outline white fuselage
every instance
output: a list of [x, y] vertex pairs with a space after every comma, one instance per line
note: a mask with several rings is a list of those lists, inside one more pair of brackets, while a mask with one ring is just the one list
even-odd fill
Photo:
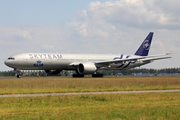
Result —
[[[127, 56], [129, 55], [117, 54], [74, 54], [70, 54], [50, 53], [23, 53], [21, 54], [15, 55], [10, 57], [10, 59], [6, 60], [5, 63], [8, 66], [16, 69], [27, 70], [76, 70], [77, 68], [76, 64], [77, 65], [81, 63], [94, 63], [100, 61], [116, 60], [121, 59], [137, 57], [135, 55]], [[103, 70], [101, 69], [108, 70], [114, 70], [118, 69], [120, 70], [124, 69], [128, 69], [146, 64], [150, 62], [151, 61], [146, 62], [138, 61], [124, 61], [126, 62], [119, 63], [115, 63], [105, 66], [107, 65], [105, 65], [99, 69]]]

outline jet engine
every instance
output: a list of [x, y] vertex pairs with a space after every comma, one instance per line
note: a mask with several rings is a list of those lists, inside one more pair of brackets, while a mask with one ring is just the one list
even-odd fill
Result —
[[49, 75], [55, 75], [59, 74], [62, 70], [45, 70], [45, 72]]
[[77, 68], [78, 73], [81, 74], [93, 74], [97, 69], [97, 68], [94, 63], [80, 63]]

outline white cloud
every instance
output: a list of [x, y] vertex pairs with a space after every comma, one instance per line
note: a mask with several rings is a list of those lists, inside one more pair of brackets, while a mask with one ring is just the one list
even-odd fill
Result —
[[50, 51], [54, 50], [54, 46], [52, 45], [44, 44], [40, 46], [42, 47], [42, 48]]
[[153, 52], [157, 52], [156, 50], [159, 49], [162, 51], [158, 51], [161, 52], [166, 53], [166, 51], [164, 47], [164, 45], [161, 41], [155, 40], [157, 41], [154, 41], [152, 45], [157, 47], [156, 48], [156, 49], [153, 50]]
[[55, 52], [59, 50], [59, 48], [66, 47], [61, 44], [62, 41], [67, 38], [66, 35], [63, 30], [59, 29], [49, 28], [24, 28], [22, 31], [20, 28], [0, 26], [0, 39], [1, 45], [0, 43], [1, 48], [4, 47], [9, 50], [13, 49], [17, 49], [10, 52], [12, 53], [9, 55], [16, 54], [22, 52], [36, 52], [45, 50], [47, 50], [43, 52], [46, 52], [48, 51], [48, 46], [44, 46], [47, 45], [51, 46], [54, 46], [53, 49], [49, 49], [50, 51], [48, 52]]
[[22, 38], [30, 40], [32, 38], [29, 32], [27, 31], [19, 31], [19, 32], [18, 36], [22, 37]]
[[[73, 21], [72, 27], [74, 30], [74, 34], [79, 36], [77, 37], [97, 37], [102, 38], [100, 37], [109, 38], [122, 38], [123, 34], [132, 33], [146, 33], [149, 31], [155, 31], [168, 30], [165, 32], [168, 32], [172, 30], [176, 30], [180, 27], [180, 23], [179, 14], [174, 15], [174, 14], [175, 13], [170, 10], [174, 11], [174, 9], [173, 5], [178, 6], [180, 7], [180, 3], [179, 5], [176, 4], [180, 2], [178, 0], [174, 0], [171, 2], [166, 1], [168, 0], [163, 0], [162, 5], [158, 5], [156, 4], [161, 2], [158, 0], [147, 1], [143, 0], [122, 0], [118, 1], [108, 1], [104, 3], [98, 2], [100, 1], [95, 2], [91, 2], [87, 8], [87, 9], [83, 10], [77, 14], [79, 17], [78, 21]], [[168, 4], [164, 4], [169, 2], [171, 7], [169, 9], [170, 11], [166, 11], [166, 7], [170, 5]], [[178, 7], [175, 8], [178, 10]], [[136, 32], [131, 32], [131, 31], [135, 31]]]
[[[173, 15], [175, 14], [168, 11], [166, 11], [167, 4], [163, 6], [156, 5], [156, 2], [159, 2], [159, 0], [146, 1], [144, 0], [121, 0], [119, 1], [114, 1], [116, 2], [109, 1], [104, 3], [96, 2], [91, 2], [87, 8], [86, 10], [82, 10], [82, 12], [78, 14], [81, 16], [80, 21], [87, 22], [88, 22], [88, 25], [93, 25], [97, 26], [97, 24], [99, 25], [112, 24], [117, 26], [118, 25], [123, 25], [127, 27], [139, 28], [144, 29], [175, 29], [180, 28], [180, 20], [178, 16], [179, 16], [179, 14]], [[175, 3], [179, 1], [175, 1], [174, 3], [170, 3], [177, 6]], [[170, 9], [174, 9], [173, 7]]]

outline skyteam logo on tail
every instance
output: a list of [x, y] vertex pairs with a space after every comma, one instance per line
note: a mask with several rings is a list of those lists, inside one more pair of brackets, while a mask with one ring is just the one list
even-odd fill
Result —
[[145, 50], [149, 50], [150, 47], [149, 40], [145, 40], [143, 43], [143, 47]]
[[37, 62], [37, 64], [32, 65], [35, 67], [42, 67], [44, 65], [40, 63], [42, 62], [39, 60], [35, 62]]
[[153, 35], [153, 31], [152, 33], [151, 31], [142, 43], [138, 50], [136, 51], [135, 55], [142, 56], [148, 56], [148, 55], [150, 48]]

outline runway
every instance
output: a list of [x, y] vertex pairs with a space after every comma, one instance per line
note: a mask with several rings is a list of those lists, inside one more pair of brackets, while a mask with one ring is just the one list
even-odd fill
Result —
[[5, 95], [0, 95], [1, 98], [6, 97], [31, 97], [46, 96], [61, 96], [66, 95], [64, 96], [73, 95], [94, 95], [109, 94], [126, 94], [131, 93], [132, 95], [132, 93], [136, 94], [141, 93], [159, 93], [163, 92], [161, 93], [170, 92], [180, 92], [180, 90], [149, 90], [145, 91], [120, 91], [104, 92], [88, 92], [72, 93], [52, 93], [36, 94], [21, 94]]

